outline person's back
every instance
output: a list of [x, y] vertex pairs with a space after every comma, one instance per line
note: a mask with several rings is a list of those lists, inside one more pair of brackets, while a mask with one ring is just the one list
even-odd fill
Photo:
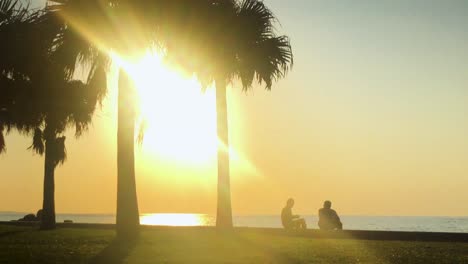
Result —
[[319, 219], [318, 224], [319, 228], [323, 230], [327, 230], [342, 229], [342, 224], [338, 215], [335, 210], [331, 209], [331, 202], [329, 201], [325, 201], [324, 206], [323, 208], [319, 209]]
[[293, 221], [292, 213], [292, 209], [287, 206], [282, 209], [281, 218], [282, 224], [284, 228], [288, 229], [292, 227], [292, 219]]

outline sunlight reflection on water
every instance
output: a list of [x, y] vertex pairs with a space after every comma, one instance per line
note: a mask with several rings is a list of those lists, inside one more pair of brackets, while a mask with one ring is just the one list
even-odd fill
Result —
[[212, 225], [213, 221], [212, 217], [204, 214], [196, 214], [174, 213], [158, 213], [154, 214], [144, 214], [140, 216], [140, 223], [143, 225], [153, 225], [174, 226], [203, 226]]

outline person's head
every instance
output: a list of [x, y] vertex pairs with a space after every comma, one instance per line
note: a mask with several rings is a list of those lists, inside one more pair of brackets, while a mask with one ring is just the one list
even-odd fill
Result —
[[292, 208], [294, 205], [294, 199], [290, 198], [287, 200], [286, 206], [290, 208]]
[[325, 201], [323, 207], [324, 205], [324, 208], [330, 209], [332, 204], [331, 201], [327, 200]]

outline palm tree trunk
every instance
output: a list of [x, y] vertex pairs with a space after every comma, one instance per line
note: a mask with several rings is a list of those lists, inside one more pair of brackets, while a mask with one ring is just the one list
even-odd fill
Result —
[[53, 145], [56, 141], [52, 138], [47, 138], [45, 144], [45, 159], [44, 174], [43, 197], [43, 209], [40, 228], [44, 230], [55, 229], [56, 224], [55, 207], [55, 201], [54, 197], [55, 187], [54, 180], [55, 168], [54, 155], [53, 151], [56, 149]]
[[232, 228], [233, 225], [232, 220], [231, 197], [230, 186], [229, 150], [228, 131], [227, 103], [226, 88], [226, 82], [223, 77], [216, 80], [216, 100], [217, 122], [218, 148], [218, 166], [217, 209], [216, 226], [222, 228]]
[[128, 74], [121, 68], [119, 73], [118, 94], [118, 120], [117, 143], [117, 163], [118, 172], [117, 195], [117, 208], [116, 225], [118, 238], [125, 240], [137, 238], [139, 234], [139, 215], [136, 190], [134, 159], [134, 140], [135, 118], [135, 105], [134, 96], [135, 94], [133, 84]]

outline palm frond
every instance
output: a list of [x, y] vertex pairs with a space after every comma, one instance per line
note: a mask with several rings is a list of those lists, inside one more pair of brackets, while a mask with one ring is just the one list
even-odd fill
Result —
[[45, 149], [43, 137], [43, 132], [41, 129], [37, 128], [34, 131], [33, 140], [32, 145], [27, 149], [31, 149], [36, 153], [43, 156]]
[[38, 24], [42, 18], [43, 12], [40, 10], [30, 11], [27, 5], [23, 6], [20, 1], [10, 0], [0, 0], [0, 39], [2, 40], [0, 43], [0, 73], [13, 79], [22, 78], [32, 69], [41, 61], [36, 60], [40, 54], [45, 54], [40, 52], [44, 48], [45, 44], [42, 37], [39, 37], [38, 30]]
[[16, 7], [18, 6], [19, 2], [18, 0], [3, 0], [1, 1], [0, 2], [0, 21], [6, 20], [6, 19], [10, 18], [15, 11]]
[[6, 147], [5, 138], [3, 132], [4, 128], [1, 126], [0, 127], [0, 154], [5, 152], [6, 151]]
[[74, 73], [79, 62], [83, 62], [93, 56], [89, 49], [89, 42], [83, 39], [81, 35], [69, 28], [66, 30], [62, 31], [55, 40], [53, 53], [52, 54], [52, 60], [63, 68], [65, 75], [67, 79], [71, 79]]
[[0, 24], [15, 21], [24, 21], [27, 17], [29, 12], [28, 10], [28, 6], [23, 6], [21, 2], [18, 0], [1, 0], [0, 3]]
[[66, 161], [67, 157], [67, 153], [65, 145], [65, 141], [66, 137], [64, 136], [53, 139], [54, 143], [52, 145], [53, 161], [55, 165], [63, 164]]
[[254, 62], [254, 66], [256, 63], [256, 75], [259, 82], [264, 82], [268, 91], [272, 86], [272, 82], [284, 77], [293, 64], [293, 54], [289, 39], [285, 36], [281, 36], [279, 37], [269, 38], [258, 44], [257, 55], [257, 63]]
[[108, 88], [107, 85], [107, 73], [109, 66], [110, 62], [109, 61], [109, 57], [105, 55], [99, 55], [97, 59], [93, 64], [89, 72], [87, 80], [87, 84], [92, 92], [96, 96], [95, 100], [101, 105], [102, 101], [107, 93]]
[[256, 0], [244, 0], [241, 5], [235, 31], [236, 39], [235, 38], [237, 53], [236, 70], [236, 74], [240, 79], [244, 90], [249, 89], [252, 85], [255, 78], [260, 84], [265, 83], [266, 89], [270, 90], [274, 81], [284, 77], [293, 64], [293, 54], [289, 38], [286, 36], [276, 36], [274, 25], [277, 20], [272, 12], [265, 5], [262, 1]]
[[243, 37], [248, 41], [258, 41], [261, 39], [271, 37], [274, 33], [274, 25], [277, 21], [272, 11], [265, 5], [263, 1], [255, 0], [245, 0], [240, 4], [240, 8], [238, 14], [237, 29], [237, 33], [239, 37]]
[[85, 0], [63, 1], [49, 0], [48, 10], [55, 18], [60, 28], [52, 47], [53, 55], [52, 60], [63, 68], [67, 79], [71, 79], [78, 65], [86, 64], [93, 65], [100, 53], [98, 49], [110, 49], [111, 40], [118, 43], [115, 39], [116, 36], [108, 18], [108, 12], [110, 7], [106, 1], [93, 1]]

